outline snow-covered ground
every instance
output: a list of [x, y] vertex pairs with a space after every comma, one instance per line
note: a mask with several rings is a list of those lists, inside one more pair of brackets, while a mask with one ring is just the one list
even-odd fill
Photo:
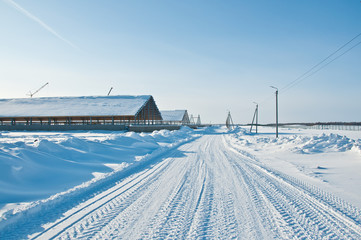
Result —
[[246, 135], [238, 133], [238, 143], [243, 149], [256, 156], [265, 164], [285, 173], [289, 175], [296, 176], [322, 188], [327, 189], [337, 195], [347, 200], [361, 209], [361, 183], [361, 163], [361, 131], [321, 130], [281, 128], [278, 140], [274, 137], [276, 129], [264, 127], [260, 127], [258, 135]]
[[361, 159], [361, 132], [321, 130], [281, 129], [279, 138], [275, 139], [272, 128], [260, 128], [257, 135], [249, 134], [247, 129], [238, 128], [232, 131], [216, 127], [197, 130], [186, 128], [177, 131], [160, 131], [148, 134], [105, 132], [68, 132], [64, 133], [28, 132], [2, 132], [0, 136], [0, 198], [1, 202], [0, 239], [20, 239], [28, 237], [34, 239], [162, 239], [166, 238], [257, 239], [361, 239], [361, 189], [360, 185]]
[[55, 194], [62, 195], [87, 186], [116, 172], [120, 171], [137, 162], [145, 161], [149, 155], [155, 155], [195, 137], [194, 132], [187, 127], [179, 131], [156, 131], [150, 134], [146, 133], [97, 131], [87, 132], [83, 131], [71, 132], [0, 132], [0, 217], [9, 209], [26, 207], [33, 201], [45, 199]]

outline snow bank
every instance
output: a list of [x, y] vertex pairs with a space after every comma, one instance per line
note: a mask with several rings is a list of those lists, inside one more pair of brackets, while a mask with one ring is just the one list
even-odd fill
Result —
[[24, 202], [34, 201], [47, 198], [58, 193], [65, 194], [73, 188], [83, 188], [114, 173], [128, 168], [136, 163], [140, 163], [171, 148], [195, 137], [196, 133], [191, 129], [186, 127], [176, 131], [161, 130], [152, 133], [116, 132], [69, 132], [63, 133], [35, 132], [2, 132], [0, 136], [0, 218], [7, 211], [18, 208], [15, 212], [24, 207]]
[[361, 180], [361, 150], [361, 131], [355, 131], [320, 130], [300, 129], [280, 129], [279, 138], [275, 139], [275, 128], [269, 128], [261, 127], [258, 134], [250, 134], [248, 129], [238, 129], [233, 132], [233, 136], [230, 141], [231, 145], [244, 156], [266, 165], [271, 168], [302, 180], [334, 193], [336, 195], [349, 201], [353, 204], [361, 208], [361, 186], [359, 183]]
[[344, 152], [351, 149], [357, 151], [361, 152], [361, 139], [356, 140], [343, 136], [333, 133], [325, 133], [317, 134], [312, 136], [306, 135], [291, 135], [281, 136], [278, 138], [266, 136], [266, 137], [254, 135], [256, 137], [250, 141], [249, 137], [246, 139], [242, 137], [250, 134], [244, 129], [237, 129], [234, 133], [237, 138], [245, 145], [249, 146], [253, 144], [268, 146], [272, 145], [274, 146], [278, 146], [281, 148], [285, 148], [296, 153], [305, 154], [311, 154], [329, 152]]

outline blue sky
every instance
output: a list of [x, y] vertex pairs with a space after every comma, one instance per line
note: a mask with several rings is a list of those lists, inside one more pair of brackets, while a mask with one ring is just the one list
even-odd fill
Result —
[[[12, 98], [25, 97], [29, 91], [34, 91], [45, 83], [50, 82], [37, 96], [67, 96], [106, 95], [110, 87], [114, 87], [112, 94], [127, 95], [152, 94], [160, 109], [186, 109], [194, 115], [200, 114], [204, 122], [221, 123], [225, 121], [229, 109], [236, 123], [246, 123], [251, 121], [256, 101], [260, 104], [260, 123], [274, 122], [274, 90], [268, 86], [273, 85], [279, 87], [280, 122], [345, 121], [361, 121], [360, 103], [361, 99], [361, 44], [314, 75], [282, 93], [282, 88], [294, 80], [345, 43], [361, 32], [361, 2], [354, 0], [316, 0], [294, 1], [287, 0], [207, 1], [149, 1], [39, 0], [35, 1], [15, 0], [0, 0], [0, 58], [1, 98]], [[361, 41], [360, 36], [354, 43]]]

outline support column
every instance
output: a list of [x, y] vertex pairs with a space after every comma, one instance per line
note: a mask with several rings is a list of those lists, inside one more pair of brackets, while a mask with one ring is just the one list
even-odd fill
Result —
[[154, 125], [154, 109], [152, 104], [151, 111], [151, 117], [150, 115], [151, 119], [151, 124]]
[[147, 115], [148, 125], [150, 125], [150, 105], [148, 102], [147, 111]]
[[143, 114], [144, 126], [146, 124], [146, 120], [145, 111], [147, 109], [144, 109], [142, 110]]

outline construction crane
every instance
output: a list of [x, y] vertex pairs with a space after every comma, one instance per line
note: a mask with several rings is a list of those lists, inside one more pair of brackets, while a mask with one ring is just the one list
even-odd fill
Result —
[[50, 83], [48, 82], [42, 86], [37, 90], [33, 93], [32, 94], [30, 90], [29, 92], [30, 93], [26, 95], [29, 95], [32, 99], [32, 97], [47, 85]]
[[111, 87], [107, 95], [108, 97], [113, 89], [113, 87]]

